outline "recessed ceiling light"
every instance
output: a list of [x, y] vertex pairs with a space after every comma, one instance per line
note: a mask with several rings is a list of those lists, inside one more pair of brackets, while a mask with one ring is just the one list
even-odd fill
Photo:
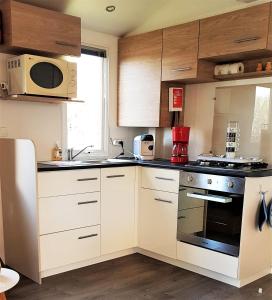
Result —
[[110, 6], [106, 6], [106, 10], [107, 12], [111, 12], [115, 11], [116, 7], [113, 5], [108, 5]]

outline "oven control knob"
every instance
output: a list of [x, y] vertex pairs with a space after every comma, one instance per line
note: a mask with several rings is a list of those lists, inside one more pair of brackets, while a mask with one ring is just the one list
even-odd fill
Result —
[[212, 179], [208, 179], [207, 182], [208, 184], [212, 184]]
[[233, 188], [234, 186], [234, 182], [233, 181], [229, 181], [227, 184], [228, 188]]
[[192, 177], [191, 175], [187, 177], [187, 182], [189, 183], [193, 181], [193, 175]]

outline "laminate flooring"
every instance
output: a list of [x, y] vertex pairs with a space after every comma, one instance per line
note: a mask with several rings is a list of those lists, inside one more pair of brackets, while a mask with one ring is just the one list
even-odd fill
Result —
[[[7, 293], [7, 300], [151, 300], [175, 300], [173, 299], [195, 300], [248, 299], [258, 299], [272, 300], [272, 275], [269, 275], [259, 280], [240, 289], [174, 266], [153, 259], [139, 254], [134, 254], [128, 256], [86, 267], [57, 275], [43, 279], [42, 285], [39, 285], [26, 278], [22, 277], [18, 285]], [[263, 290], [262, 294], [258, 293], [259, 287]]]

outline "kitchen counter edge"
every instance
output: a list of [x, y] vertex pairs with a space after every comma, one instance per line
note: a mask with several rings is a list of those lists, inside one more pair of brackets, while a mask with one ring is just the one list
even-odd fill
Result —
[[38, 163], [38, 172], [59, 171], [79, 169], [104, 168], [120, 167], [139, 166], [158, 168], [177, 170], [181, 170], [191, 172], [204, 173], [218, 175], [223, 175], [237, 177], [265, 177], [272, 176], [272, 166], [269, 165], [267, 168], [260, 169], [246, 170], [234, 170], [220, 169], [206, 168], [195, 166], [190, 166], [180, 165], [174, 164], [169, 161], [165, 160], [155, 160], [153, 161], [135, 161], [121, 162], [101, 163], [97, 163], [89, 165], [67, 166], [63, 166], [47, 165], [42, 163]]

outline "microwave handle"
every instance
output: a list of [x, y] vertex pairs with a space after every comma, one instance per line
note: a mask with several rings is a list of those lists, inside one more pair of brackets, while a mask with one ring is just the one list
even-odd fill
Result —
[[192, 198], [200, 199], [201, 200], [217, 202], [222, 203], [230, 203], [232, 202], [232, 198], [228, 197], [219, 196], [209, 195], [205, 195], [197, 193], [187, 193], [187, 197]]

